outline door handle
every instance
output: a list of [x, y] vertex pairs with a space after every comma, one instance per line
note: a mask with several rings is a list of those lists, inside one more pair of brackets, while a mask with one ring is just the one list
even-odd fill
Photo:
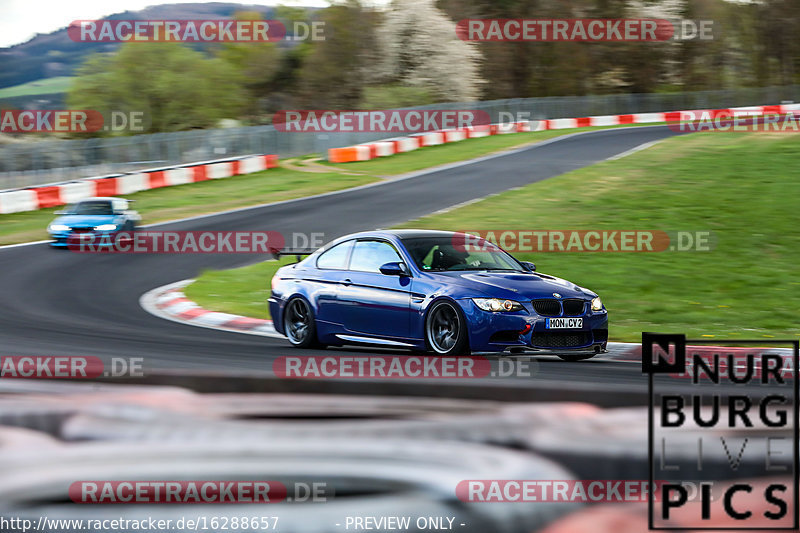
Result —
[[348, 278], [343, 280], [342, 279], [341, 284], [348, 286], [352, 284], [352, 281]]

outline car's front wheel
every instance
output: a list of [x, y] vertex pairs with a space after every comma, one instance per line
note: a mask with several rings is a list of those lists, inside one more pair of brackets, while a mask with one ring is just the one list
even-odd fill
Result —
[[437, 354], [446, 356], [469, 355], [467, 327], [463, 316], [455, 304], [448, 301], [441, 301], [434, 304], [427, 315], [425, 331], [426, 335], [426, 341], [428, 348]]
[[284, 329], [287, 337], [291, 344], [298, 348], [311, 348], [319, 345], [317, 338], [315, 321], [313, 313], [310, 306], [307, 301], [300, 297], [296, 297], [289, 301], [286, 306], [284, 313]]

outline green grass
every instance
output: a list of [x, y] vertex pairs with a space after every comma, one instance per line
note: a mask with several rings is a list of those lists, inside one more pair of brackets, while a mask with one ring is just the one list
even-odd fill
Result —
[[800, 239], [799, 180], [800, 137], [789, 134], [744, 134], [711, 132], [666, 140], [654, 147], [619, 160], [606, 162], [519, 189], [504, 193], [454, 211], [410, 222], [402, 226], [456, 230], [523, 229], [618, 229], [712, 231], [716, 245], [710, 252], [610, 253], [518, 253], [519, 259], [535, 261], [538, 270], [565, 278], [599, 292], [610, 312], [611, 340], [640, 341], [642, 331], [684, 332], [691, 338], [728, 338], [735, 339], [798, 338]]
[[0, 89], [0, 99], [33, 95], [62, 93], [66, 92], [72, 80], [72, 77], [62, 76], [42, 79], [33, 81], [18, 85]]
[[[691, 338], [759, 339], [798, 338], [797, 311], [800, 306], [798, 267], [800, 263], [800, 214], [796, 206], [800, 193], [800, 177], [796, 163], [800, 157], [800, 137], [787, 134], [743, 134], [714, 132], [668, 139], [647, 150], [494, 196], [453, 211], [409, 222], [401, 226], [458, 230], [539, 229], [616, 229], [714, 232], [713, 251], [636, 253], [515, 253], [521, 259], [534, 261], [540, 271], [554, 274], [599, 292], [609, 310], [611, 340], [640, 341], [642, 331], [684, 332]], [[186, 290], [189, 297], [207, 308], [267, 318], [266, 302], [269, 280], [279, 264], [269, 261], [232, 271], [206, 272]]]
[[[448, 162], [471, 158], [519, 145], [526, 144], [573, 132], [574, 130], [501, 135], [467, 140], [440, 146], [429, 147], [413, 152], [367, 162], [333, 165], [330, 173], [301, 172], [282, 168], [236, 177], [144, 191], [126, 197], [136, 201], [135, 208], [142, 214], [145, 224], [295, 198], [353, 187], [380, 180], [384, 176], [426, 168]], [[46, 227], [60, 208], [0, 215], [0, 245], [47, 239]], [[335, 167], [356, 170], [360, 175], [341, 174]]]
[[282, 257], [279, 261], [269, 261], [258, 263], [237, 269], [220, 271], [208, 270], [203, 272], [197, 281], [184, 289], [184, 293], [189, 299], [198, 303], [204, 308], [256, 318], [269, 318], [267, 301], [270, 291], [270, 280], [277, 269], [284, 265], [296, 262], [296, 257]]

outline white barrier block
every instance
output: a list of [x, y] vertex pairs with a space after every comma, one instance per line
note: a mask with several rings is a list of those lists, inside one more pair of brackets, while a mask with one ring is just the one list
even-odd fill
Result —
[[123, 195], [135, 193], [149, 188], [149, 180], [146, 174], [142, 173], [136, 173], [122, 176], [117, 179], [118, 194]]
[[747, 106], [745, 107], [738, 107], [730, 108], [731, 112], [740, 116], [752, 116], [759, 115], [763, 114], [764, 106]]
[[38, 202], [35, 190], [26, 190], [12, 191], [0, 193], [0, 213], [12, 213], [36, 210], [38, 209]]
[[187, 184], [193, 182], [193, 171], [187, 167], [180, 167], [164, 171], [165, 179], [168, 186]]
[[591, 126], [608, 126], [619, 125], [619, 115], [606, 115], [604, 116], [593, 116], [589, 117]]
[[66, 203], [72, 203], [82, 199], [94, 196], [94, 183], [90, 181], [81, 181], [64, 184], [60, 186], [60, 193], [62, 201]]
[[378, 142], [374, 143], [376, 155], [380, 157], [392, 155], [394, 154], [394, 143], [390, 142]]
[[643, 113], [639, 114], [634, 114], [633, 119], [634, 123], [647, 123], [664, 122], [665, 120], [664, 113]]
[[255, 156], [243, 159], [240, 163], [241, 173], [247, 174], [261, 171], [266, 170], [266, 162], [265, 157], [261, 156]]
[[418, 149], [418, 143], [416, 138], [406, 137], [404, 138], [398, 139], [398, 152], [406, 152]]
[[219, 163], [207, 164], [207, 176], [211, 179], [215, 179], [226, 178], [232, 176], [232, 166], [230, 162], [223, 162]]
[[559, 119], [552, 119], [549, 121], [550, 129], [568, 129], [577, 127], [577, 120], [570, 118], [563, 118]]
[[500, 123], [496, 125], [497, 127], [497, 133], [500, 134], [516, 133], [516, 123]]
[[355, 145], [356, 153], [356, 161], [366, 161], [370, 159], [370, 145]]
[[444, 143], [444, 135], [440, 132], [431, 132], [423, 135], [424, 141], [424, 146], [440, 145]]
[[467, 129], [469, 133], [468, 134], [470, 138], [477, 138], [489, 136], [491, 134], [489, 126], [481, 126], [477, 127], [468, 127]]
[[457, 142], [466, 139], [466, 131], [462, 129], [454, 129], [450, 130], [445, 130], [443, 133], [445, 142], [449, 143], [450, 142]]

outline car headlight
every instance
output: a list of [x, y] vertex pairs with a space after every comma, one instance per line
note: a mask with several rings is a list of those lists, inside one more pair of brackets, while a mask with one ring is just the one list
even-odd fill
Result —
[[481, 310], [492, 312], [507, 312], [518, 311], [524, 309], [520, 303], [512, 300], [507, 300], [492, 298], [473, 298], [472, 300]]
[[52, 232], [69, 231], [69, 226], [62, 224], [51, 224], [48, 229]]
[[111, 231], [117, 229], [117, 226], [114, 224], [104, 224], [97, 226], [93, 229], [100, 231]]
[[600, 298], [599, 297], [595, 297], [591, 302], [591, 307], [592, 311], [602, 311], [603, 309], [603, 304]]

